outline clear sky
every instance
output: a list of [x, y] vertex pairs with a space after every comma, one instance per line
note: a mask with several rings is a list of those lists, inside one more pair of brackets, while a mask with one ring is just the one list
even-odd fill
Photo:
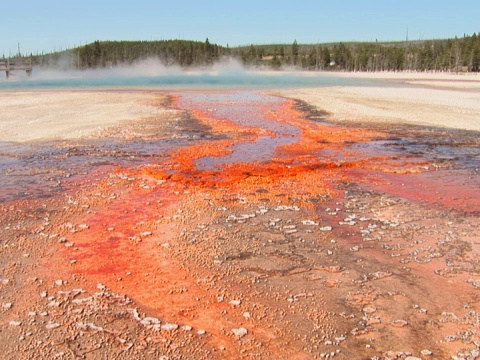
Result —
[[97, 40], [147, 40], [180, 39], [205, 41], [208, 37], [210, 42], [226, 46], [274, 43], [307, 43], [347, 41], [380, 41], [405, 40], [407, 32], [410, 40], [441, 38], [469, 35], [480, 32], [480, 6], [478, 0], [279, 0], [114, 0], [0, 0], [2, 11], [0, 22], [0, 55], [10, 56], [17, 54], [19, 44], [23, 54], [47, 52], [78, 46]]

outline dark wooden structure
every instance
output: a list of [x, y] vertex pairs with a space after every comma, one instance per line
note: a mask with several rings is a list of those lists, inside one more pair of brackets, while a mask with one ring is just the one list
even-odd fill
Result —
[[21, 70], [25, 70], [27, 75], [27, 76], [31, 76], [32, 72], [32, 62], [30, 58], [13, 58], [9, 59], [0, 59], [0, 71], [5, 71], [7, 80], [15, 71]]

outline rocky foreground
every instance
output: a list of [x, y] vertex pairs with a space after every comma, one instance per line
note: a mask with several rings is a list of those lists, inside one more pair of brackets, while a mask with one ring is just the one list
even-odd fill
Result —
[[[156, 114], [97, 131], [94, 136], [54, 141], [2, 144], [0, 219], [1, 232], [0, 273], [0, 343], [4, 359], [223, 359], [227, 358], [292, 359], [475, 359], [480, 357], [479, 299], [480, 203], [478, 199], [480, 162], [478, 133], [412, 126], [352, 123], [339, 125], [327, 121], [329, 116], [303, 103], [262, 95], [263, 102], [249, 96], [213, 104], [209, 94], [205, 95], [204, 105], [182, 100], [192, 95], [180, 94], [168, 97], [163, 94], [148, 95]], [[230, 161], [218, 166], [199, 166], [199, 159], [237, 158], [231, 144], [255, 143], [264, 138], [281, 138], [287, 125], [299, 132], [292, 142], [277, 146], [270, 161], [254, 162]], [[247, 123], [258, 112], [274, 125], [267, 129]], [[244, 124], [234, 120], [236, 108], [249, 112]]]

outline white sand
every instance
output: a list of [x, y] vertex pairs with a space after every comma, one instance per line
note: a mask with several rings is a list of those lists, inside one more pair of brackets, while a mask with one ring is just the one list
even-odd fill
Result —
[[331, 73], [336, 76], [351, 78], [355, 78], [385, 80], [391, 81], [397, 83], [402, 83], [427, 86], [432, 87], [463, 89], [480, 89], [480, 74], [474, 73], [458, 73], [460, 74], [439, 72], [435, 73], [431, 72], [378, 72], [374, 73], [368, 72], [357, 72], [355, 73]]
[[[386, 87], [382, 86], [368, 86], [317, 88], [284, 90], [276, 92], [283, 96], [302, 100], [320, 109], [329, 112], [331, 120], [342, 121], [365, 121], [405, 123], [480, 131], [480, 77], [475, 75], [469, 76], [433, 74], [409, 74], [381, 73], [379, 74], [344, 74], [340, 76], [364, 77], [390, 80], [399, 83], [399, 86]], [[411, 84], [415, 82], [415, 86], [400, 86], [407, 81]]]
[[161, 112], [163, 110], [148, 104], [155, 98], [153, 94], [138, 92], [90, 91], [17, 91], [11, 92], [5, 91], [0, 93], [0, 141], [9, 142], [23, 142], [41, 140], [64, 139], [73, 139], [87, 137], [108, 127]]

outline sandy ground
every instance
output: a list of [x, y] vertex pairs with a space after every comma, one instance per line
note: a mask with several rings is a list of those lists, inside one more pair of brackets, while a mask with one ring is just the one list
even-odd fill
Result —
[[[469, 76], [453, 75], [419, 74], [400, 74], [392, 73], [364, 74], [342, 74], [350, 77], [389, 80], [393, 83], [391, 87], [380, 86], [346, 87], [282, 90], [280, 94], [284, 96], [302, 100], [330, 114], [330, 119], [341, 121], [368, 121], [416, 124], [420, 125], [480, 131], [480, 77], [473, 75]], [[403, 87], [398, 85], [405, 83], [415, 86]]]
[[38, 140], [67, 139], [75, 139], [88, 137], [106, 128], [123, 122], [137, 119], [147, 116], [160, 114], [164, 112], [151, 105], [153, 95], [142, 92], [86, 91], [77, 92], [73, 91], [45, 91], [23, 92], [0, 92], [0, 141], [9, 142], [24, 142]]
[[[480, 359], [480, 275], [478, 260], [480, 237], [478, 193], [478, 137], [475, 132], [452, 132], [400, 125], [405, 122], [423, 124], [436, 121], [445, 112], [456, 116], [450, 127], [471, 127], [478, 107], [476, 91], [421, 87], [409, 88], [349, 88], [286, 90], [281, 94], [304, 100], [330, 113], [333, 120], [376, 121], [368, 126], [341, 126], [308, 120], [316, 116], [306, 105], [266, 96], [259, 106], [256, 100], [227, 101], [188, 103], [186, 93], [168, 99], [162, 94], [147, 92], [10, 92], [1, 94], [0, 117], [2, 146], [0, 154], [0, 344], [4, 358], [75, 359], [409, 359]], [[234, 162], [215, 172], [196, 167], [198, 159], [226, 156], [234, 144], [254, 141], [266, 133], [265, 129], [237, 123], [226, 116], [241, 114], [248, 118], [264, 114], [263, 123], [274, 121], [279, 135], [293, 126], [299, 135], [293, 143], [279, 147], [272, 162]], [[14, 132], [18, 118], [29, 124]]]
[[475, 73], [446, 73], [424, 72], [379, 72], [375, 73], [363, 72], [358, 72], [356, 73], [335, 73], [335, 76], [354, 78], [375, 79], [411, 84], [424, 85], [432, 87], [467, 89], [480, 89], [480, 76]]

